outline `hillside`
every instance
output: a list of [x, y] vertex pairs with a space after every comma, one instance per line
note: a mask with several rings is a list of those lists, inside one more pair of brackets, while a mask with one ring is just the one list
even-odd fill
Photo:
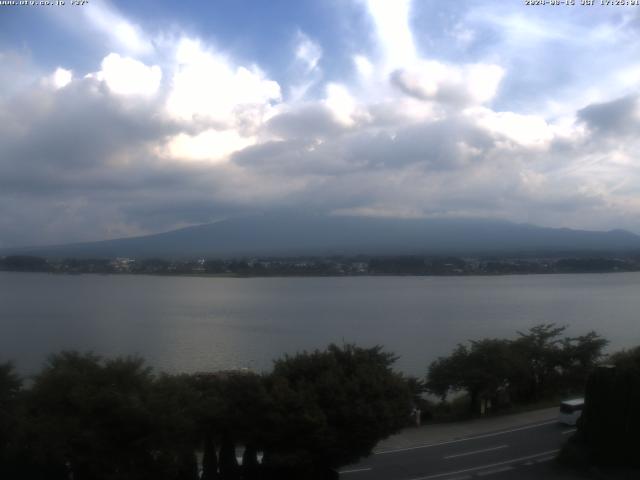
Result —
[[43, 247], [3, 249], [1, 255], [18, 253], [54, 257], [221, 257], [265, 255], [277, 256], [363, 254], [371, 255], [438, 254], [528, 254], [582, 252], [606, 252], [640, 250], [640, 236], [621, 230], [603, 232], [541, 227], [494, 220], [462, 219], [393, 219], [357, 217], [259, 215], [225, 220], [147, 236]]

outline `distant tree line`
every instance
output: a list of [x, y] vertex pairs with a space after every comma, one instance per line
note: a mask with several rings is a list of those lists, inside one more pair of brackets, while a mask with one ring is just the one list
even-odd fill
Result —
[[85, 273], [109, 274], [114, 273], [198, 275], [269, 276], [341, 276], [372, 275], [493, 275], [516, 274], [627, 272], [640, 271], [640, 256], [628, 255], [622, 258], [578, 256], [570, 258], [532, 258], [528, 257], [511, 259], [498, 257], [486, 258], [462, 258], [447, 256], [351, 256], [272, 258], [196, 259], [170, 260], [159, 258], [124, 259], [84, 258], [50, 259], [25, 255], [0, 257], [0, 270], [26, 272]]
[[602, 359], [604, 349], [608, 342], [593, 331], [581, 336], [573, 337], [562, 336], [567, 328], [550, 323], [534, 326], [526, 332], [519, 332], [516, 339], [485, 339], [471, 341], [467, 344], [459, 344], [449, 356], [440, 357], [429, 365], [425, 390], [445, 401], [450, 394], [464, 393], [469, 398], [469, 414], [479, 414], [488, 409], [499, 409], [518, 404], [525, 404], [574, 393], [582, 393], [589, 375]]
[[[364, 348], [331, 345], [326, 350], [287, 356], [276, 361], [271, 373], [225, 372], [175, 375], [155, 374], [138, 358], [103, 359], [91, 354], [64, 352], [52, 356], [27, 387], [10, 363], [0, 365], [0, 478], [34, 480], [142, 480], [313, 479], [338, 478], [334, 469], [368, 455], [376, 443], [406, 425], [412, 408], [410, 382], [390, 368], [396, 357], [378, 347]], [[243, 450], [241, 463], [235, 456]]]
[[51, 266], [46, 259], [39, 257], [24, 255], [17, 255], [13, 256], [9, 256], [0, 258], [0, 270], [13, 271], [36, 272], [47, 272], [51, 270]]

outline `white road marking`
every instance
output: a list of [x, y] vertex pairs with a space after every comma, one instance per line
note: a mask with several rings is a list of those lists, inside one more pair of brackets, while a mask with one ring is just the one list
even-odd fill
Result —
[[555, 458], [555, 456], [551, 456], [542, 458], [536, 460], [536, 463], [542, 463], [554, 460]]
[[562, 434], [565, 435], [575, 432], [578, 429], [570, 429], [563, 431]]
[[482, 453], [493, 451], [501, 449], [506, 448], [509, 446], [507, 445], [502, 445], [500, 446], [487, 448], [479, 450], [457, 454], [446, 456], [442, 458], [447, 459], [449, 459], [466, 456]]
[[370, 468], [365, 468], [346, 470], [340, 471], [337, 473], [341, 474], [356, 473], [360, 472], [369, 471], [373, 469], [369, 467]]
[[450, 476], [474, 471], [483, 470], [524, 461], [557, 453], [559, 449], [541, 452], [540, 453], [508, 460], [491, 464], [469, 468], [457, 471], [445, 472], [438, 474], [413, 478], [409, 480], [428, 480]]
[[505, 467], [494, 468], [494, 469], [482, 471], [477, 473], [477, 476], [485, 476], [503, 472], [506, 471], [512, 470], [515, 468], [512, 466], [503, 466]]
[[539, 427], [551, 424], [557, 423], [557, 420], [553, 420], [547, 422], [521, 427], [505, 431], [503, 431], [486, 434], [448, 441], [430, 444], [426, 444], [410, 447], [389, 450], [377, 452], [374, 452], [374, 455], [380, 455], [426, 448], [457, 443], [496, 436], [515, 432]]

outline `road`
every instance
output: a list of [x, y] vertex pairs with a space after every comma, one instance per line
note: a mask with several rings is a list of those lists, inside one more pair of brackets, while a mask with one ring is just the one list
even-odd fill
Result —
[[517, 426], [504, 430], [489, 432], [454, 440], [379, 451], [357, 464], [343, 468], [340, 472], [341, 480], [467, 480], [479, 478], [502, 480], [513, 479], [556, 479], [576, 478], [564, 472], [559, 472], [552, 461], [562, 445], [576, 429], [558, 424], [555, 419], [536, 423]]

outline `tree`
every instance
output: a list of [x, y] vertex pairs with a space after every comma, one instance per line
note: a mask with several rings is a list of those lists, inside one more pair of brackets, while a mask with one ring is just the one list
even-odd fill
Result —
[[195, 452], [200, 445], [202, 440], [197, 421], [197, 408], [200, 397], [195, 385], [193, 376], [184, 374], [180, 375], [171, 375], [163, 374], [153, 381], [149, 398], [149, 412], [153, 420], [153, 431], [150, 448], [154, 455], [162, 460], [156, 461], [155, 470], [155, 477], [160, 479], [193, 480], [197, 479], [197, 465], [195, 457]]
[[379, 441], [406, 425], [411, 409], [411, 393], [405, 379], [390, 369], [396, 358], [378, 346], [366, 349], [350, 345], [342, 347], [330, 345], [327, 350], [288, 356], [276, 361], [273, 372], [268, 379], [268, 389], [271, 399], [268, 420], [274, 428], [273, 433], [265, 442], [265, 464], [270, 465], [276, 464], [292, 466], [316, 473], [328, 468], [335, 468], [351, 463], [368, 454]]
[[468, 362], [468, 348], [460, 343], [448, 357], [440, 357], [431, 363], [428, 370], [426, 385], [428, 391], [434, 395], [440, 397], [441, 401], [445, 402], [450, 393], [457, 391], [461, 388], [463, 383], [462, 376]]
[[269, 406], [269, 399], [264, 380], [262, 376], [249, 372], [231, 372], [219, 378], [219, 394], [222, 400], [220, 418], [217, 423], [222, 437], [220, 456], [220, 471], [222, 478], [235, 479], [241, 474], [236, 458], [235, 450], [236, 444], [242, 444], [245, 448], [242, 472], [244, 476], [255, 474], [255, 466], [258, 462], [257, 455], [259, 446], [263, 444], [268, 433], [264, 420], [265, 414]]
[[619, 351], [609, 356], [609, 363], [619, 367], [631, 370], [640, 370], [640, 345], [631, 349]]
[[467, 366], [463, 376], [464, 386], [470, 395], [470, 410], [475, 413], [483, 413], [485, 407], [498, 404], [500, 395], [507, 390], [512, 372], [511, 341], [498, 339], [487, 339], [479, 341], [472, 341]]
[[546, 392], [556, 390], [558, 385], [557, 381], [560, 376], [560, 368], [563, 363], [564, 355], [561, 347], [562, 341], [560, 335], [566, 330], [566, 326], [557, 327], [554, 323], [536, 325], [529, 329], [527, 333], [518, 332], [519, 338], [513, 342], [513, 350], [514, 374], [511, 379], [512, 389], [520, 400], [529, 401], [538, 401]]
[[553, 323], [534, 326], [527, 333], [518, 332], [519, 336], [516, 340], [500, 339], [486, 339], [458, 345], [449, 356], [439, 358], [429, 365], [426, 384], [429, 392], [440, 397], [444, 402], [450, 393], [464, 391], [470, 397], [470, 413], [481, 413], [483, 405], [489, 402], [493, 405], [515, 401], [524, 402], [536, 401], [543, 397], [563, 393], [575, 393], [583, 389], [587, 377], [600, 360], [607, 341], [593, 331], [581, 336], [560, 338], [566, 327], [558, 327]]
[[[378, 347], [364, 349], [349, 345], [341, 348], [333, 345], [326, 350], [285, 357], [277, 361], [272, 375], [260, 375], [244, 372], [218, 372], [207, 374], [154, 376], [139, 358], [106, 360], [92, 354], [64, 352], [51, 356], [29, 389], [23, 391], [11, 365], [0, 365], [0, 461], [0, 471], [4, 476], [29, 480], [140, 480], [150, 478], [161, 480], [194, 480], [199, 478], [195, 451], [202, 448], [202, 479], [311, 479], [338, 478], [331, 469], [352, 462], [369, 453], [378, 441], [396, 431], [408, 422], [413, 398], [422, 387], [419, 381], [409, 381], [391, 369], [395, 358]], [[8, 457], [7, 426], [13, 418], [25, 418], [13, 443], [18, 446]], [[235, 454], [237, 446], [244, 446], [243, 465], [239, 468]], [[262, 464], [257, 461], [260, 450], [264, 453]]]
[[208, 432], [204, 434], [203, 442], [202, 475], [200, 480], [216, 480], [219, 478], [218, 473], [218, 460], [212, 433]]
[[484, 407], [490, 402], [494, 404], [498, 402], [498, 398], [501, 392], [507, 389], [512, 372], [511, 367], [511, 345], [508, 340], [492, 339], [485, 339], [478, 341], [471, 341], [470, 346], [458, 345], [449, 357], [441, 357], [430, 365], [428, 375], [427, 385], [429, 390], [443, 399], [452, 391], [464, 391], [470, 396], [470, 414], [482, 413]]
[[18, 415], [19, 397], [21, 393], [22, 381], [16, 373], [12, 363], [7, 362], [0, 365], [0, 477], [5, 478], [12, 478], [17, 474], [18, 470], [15, 457], [18, 446], [16, 442], [19, 428]]
[[72, 474], [75, 480], [118, 478], [145, 478], [146, 472], [153, 470], [153, 458], [151, 448], [154, 431], [154, 420], [148, 408], [148, 400], [152, 379], [150, 371], [139, 358], [128, 358], [103, 361], [97, 356], [72, 352], [63, 352], [51, 357], [45, 368], [36, 378], [28, 397], [29, 413], [34, 459], [47, 478], [62, 478], [64, 470]]
[[217, 480], [219, 477], [218, 471], [219, 463], [216, 448], [216, 444], [220, 442], [220, 420], [222, 416], [221, 412], [224, 407], [224, 399], [220, 396], [219, 379], [217, 375], [209, 374], [195, 374], [193, 377], [193, 384], [198, 396], [195, 406], [194, 416], [199, 437], [202, 441], [203, 451], [202, 468], [202, 480]]
[[562, 354], [561, 369], [564, 388], [570, 391], [576, 391], [584, 389], [588, 377], [603, 357], [603, 352], [608, 342], [594, 331], [591, 331], [584, 335], [572, 338], [566, 338], [561, 341]]
[[8, 256], [3, 259], [0, 259], [0, 270], [33, 272], [44, 272], [48, 271], [52, 268], [44, 258], [25, 255], [15, 255], [13, 256]]
[[[208, 479], [223, 478], [236, 478], [242, 473], [247, 478], [246, 470], [253, 470], [257, 460], [258, 446], [262, 444], [262, 439], [268, 434], [263, 421], [269, 400], [262, 376], [250, 372], [238, 371], [225, 371], [206, 374], [199, 374], [194, 376], [195, 387], [199, 396], [196, 405], [195, 417], [198, 430], [204, 450], [203, 463], [203, 478]], [[238, 465], [235, 454], [235, 447], [243, 444], [246, 450], [242, 470]], [[220, 446], [219, 457], [216, 451], [216, 445]], [[254, 466], [245, 468], [246, 464]]]

